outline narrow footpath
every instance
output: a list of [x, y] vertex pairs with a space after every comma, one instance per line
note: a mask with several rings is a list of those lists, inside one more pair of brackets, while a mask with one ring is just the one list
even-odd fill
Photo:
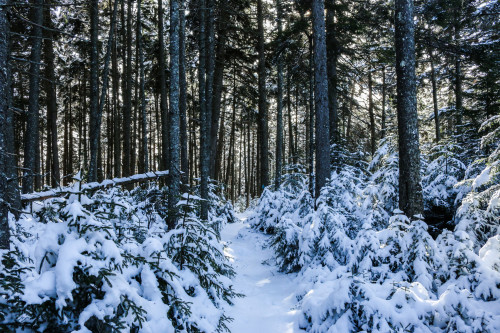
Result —
[[235, 289], [238, 293], [243, 293], [245, 297], [236, 299], [234, 306], [228, 308], [227, 315], [235, 319], [228, 326], [232, 333], [295, 333], [302, 332], [297, 326], [297, 311], [293, 309], [296, 300], [295, 295], [294, 275], [280, 274], [272, 261], [273, 253], [272, 249], [266, 248], [267, 236], [252, 229], [246, 221], [247, 214], [239, 214], [240, 221], [226, 226], [221, 235], [223, 241], [227, 246], [226, 253], [230, 258], [237, 274], [234, 279]]

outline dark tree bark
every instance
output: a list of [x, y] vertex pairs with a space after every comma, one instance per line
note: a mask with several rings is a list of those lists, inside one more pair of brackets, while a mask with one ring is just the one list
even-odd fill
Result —
[[381, 138], [384, 138], [386, 134], [386, 111], [385, 107], [386, 103], [386, 69], [384, 65], [382, 68], [382, 103], [381, 110], [382, 108], [381, 115]]
[[[283, 121], [282, 117], [283, 101], [283, 66], [281, 54], [279, 54], [277, 61], [277, 123], [276, 146], [276, 166], [275, 187], [277, 190], [280, 186], [281, 182], [282, 156], [283, 136]], [[281, 40], [282, 36], [282, 11], [281, 4], [280, 0], [276, 0], [277, 17], [278, 35], [278, 40], [282, 41]]]
[[217, 129], [213, 130], [212, 127], [213, 116], [214, 92], [215, 58], [215, 20], [214, 13], [215, 5], [214, 0], [205, 0], [207, 8], [206, 19], [206, 44], [205, 48], [206, 52], [206, 95], [205, 93], [207, 116], [206, 120], [208, 124], [208, 132], [209, 166], [209, 177], [212, 176], [214, 169], [214, 162], [212, 150], [212, 133], [217, 136]]
[[[50, 157], [50, 172], [46, 172], [50, 175], [50, 183], [52, 187], [58, 186], [60, 182], [59, 157], [58, 149], [57, 114], [56, 78], [55, 71], [55, 57], [53, 43], [53, 27], [50, 9], [49, 5], [44, 8], [44, 24], [48, 29], [45, 31], [44, 50], [45, 74], [46, 80], [44, 81], [47, 104], [47, 126], [48, 148], [50, 144], [50, 149], [47, 149], [47, 157]], [[46, 4], [50, 5], [52, 1], [48, 0]]]
[[[115, 0], [113, 8], [112, 16], [105, 57], [103, 74], [103, 80], [101, 90], [100, 98], [97, 99], [98, 103], [97, 110], [93, 109], [93, 103], [96, 103], [93, 100], [94, 89], [97, 88], [96, 92], [98, 98], [98, 87], [94, 87], [97, 82], [98, 86], [98, 68], [97, 31], [92, 31], [91, 35], [92, 39], [91, 74], [91, 102], [90, 127], [89, 132], [90, 140], [91, 156], [89, 170], [89, 182], [93, 182], [98, 181], [98, 174], [102, 175], [102, 168], [100, 140], [101, 132], [102, 116], [107, 93], [109, 78], [109, 71], [112, 49], [112, 44], [116, 22], [116, 17], [118, 0]], [[96, 8], [91, 10], [91, 15], [98, 15], [98, 7], [96, 2]], [[92, 20], [97, 21], [90, 24], [98, 24], [98, 16]], [[93, 63], [94, 59], [97, 62], [96, 69]], [[97, 29], [98, 25], [93, 28], [93, 29]], [[95, 50], [94, 52], [94, 42], [95, 44]], [[96, 74], [92, 72], [96, 70]], [[92, 80], [97, 80], [96, 83]], [[96, 54], [92, 56], [95, 51]], [[95, 32], [96, 36], [93, 35]]]
[[335, 16], [334, 6], [335, 6], [334, 0], [328, 0], [326, 23], [326, 33], [327, 55], [328, 90], [328, 104], [329, 110], [330, 132], [330, 143], [338, 143], [340, 138], [338, 128], [338, 111], [337, 88], [337, 64], [339, 49], [338, 42], [336, 36], [336, 29], [334, 20]]
[[141, 127], [142, 136], [141, 137], [141, 150], [140, 163], [141, 167], [139, 171], [140, 173], [149, 172], [148, 144], [148, 134], [147, 119], [146, 106], [145, 83], [145, 73], [144, 56], [142, 34], [142, 23], [141, 10], [142, 0], [138, 0], [137, 23], [137, 34], [138, 56], [138, 60], [140, 68], [140, 82], [139, 87], [140, 93], [140, 105]]
[[260, 176], [258, 182], [258, 194], [260, 195], [264, 189], [269, 183], [268, 140], [269, 142], [268, 133], [267, 97], [266, 86], [266, 66], [264, 32], [264, 21], [262, 0], [257, 0], [257, 7], [258, 33], [258, 89], [259, 93], [258, 112], [258, 140], [259, 152]]
[[368, 76], [368, 107], [370, 123], [370, 147], [371, 155], [373, 156], [375, 152], [376, 148], [376, 128], [374, 111], [373, 94], [373, 87], [372, 70], [370, 66]]
[[177, 218], [176, 213], [176, 205], [179, 199], [180, 191], [180, 147], [179, 136], [180, 132], [179, 125], [179, 22], [179, 2], [176, 0], [170, 0], [170, 91], [169, 126], [169, 158], [169, 183], [168, 202], [169, 212], [167, 222], [168, 230], [175, 228]]
[[296, 151], [294, 143], [294, 134], [292, 122], [292, 118], [291, 95], [291, 71], [289, 66], [287, 73], [287, 102], [288, 126], [289, 158], [289, 163], [294, 163], [294, 162], [296, 158]]
[[26, 133], [24, 155], [24, 162], [23, 193], [28, 193], [33, 192], [35, 185], [35, 175], [40, 167], [36, 165], [40, 162], [38, 156], [39, 151], [38, 147], [39, 143], [39, 105], [40, 83], [40, 67], [42, 42], [43, 6], [43, 0], [34, 0], [33, 5], [31, 9], [32, 15], [33, 26], [31, 42], [30, 67], [29, 76], [29, 94], [28, 115]]
[[130, 176], [133, 168], [131, 164], [132, 144], [131, 140], [132, 132], [132, 88], [133, 84], [132, 75], [132, 0], [127, 0], [127, 16], [126, 37], [127, 41], [126, 60], [126, 76], [127, 88], [125, 92], [123, 122], [123, 176]]
[[[121, 125], [122, 121], [121, 118], [121, 108], [119, 104], [119, 76], [117, 44], [117, 39], [116, 34], [113, 39], [112, 52], [112, 89], [113, 111], [113, 173], [114, 177], [120, 177], [121, 175], [121, 130]], [[119, 0], [122, 2], [124, 0]]]
[[179, 21], [180, 26], [179, 29], [179, 105], [180, 127], [181, 160], [181, 168], [182, 174], [181, 178], [183, 183], [188, 184], [189, 182], [189, 171], [188, 148], [187, 123], [187, 93], [186, 70], [186, 54], [185, 37], [186, 21], [184, 4], [181, 4], [179, 14]]
[[201, 220], [208, 220], [208, 184], [210, 159], [209, 142], [209, 118], [208, 113], [211, 111], [207, 109], [206, 100], [206, 35], [205, 30], [207, 21], [206, 18], [206, 0], [199, 0], [199, 7], [198, 7], [200, 27], [199, 28], [199, 65], [198, 70], [199, 92], [200, 122], [200, 142], [201, 146], [200, 151], [200, 171], [201, 177], [200, 192], [202, 201], [201, 204]]
[[410, 218], [423, 213], [423, 201], [420, 177], [420, 154], [419, 147], [417, 106], [416, 95], [415, 58], [414, 26], [413, 19], [413, 0], [395, 0], [395, 38], [396, 58], [397, 92], [398, 131], [399, 141], [399, 208]]
[[330, 159], [329, 130], [328, 90], [327, 63], [325, 32], [324, 7], [324, 0], [313, 0], [312, 9], [314, 48], [314, 65], [315, 91], [316, 132], [316, 197], [319, 197], [322, 188], [330, 176]]
[[429, 50], [429, 54], [431, 66], [431, 80], [432, 88], [433, 108], [434, 114], [435, 130], [436, 142], [440, 142], [440, 128], [439, 113], [437, 95], [437, 84], [435, 75], [435, 71], [433, 55], [431, 50]]
[[90, 50], [90, 122], [89, 127], [90, 149], [90, 161], [88, 178], [89, 182], [93, 182], [97, 181], [97, 156], [98, 152], [100, 128], [98, 130], [98, 123], [100, 126], [99, 103], [99, 73], [98, 40], [99, 18], [98, 0], [91, 0], [89, 3], [90, 29], [90, 37], [91, 41]]
[[7, 13], [7, 0], [0, 0], [0, 249], [10, 249], [10, 231], [8, 217], [9, 209], [8, 204], [9, 200], [8, 195], [9, 190], [8, 185], [7, 162], [10, 157], [8, 153], [6, 133], [6, 127], [13, 124], [8, 122], [9, 102], [9, 97], [11, 93], [8, 64], [9, 50], [9, 37], [10, 39], [9, 23]]
[[219, 124], [220, 118], [223, 86], [223, 81], [226, 58], [226, 42], [227, 18], [224, 18], [224, 15], [228, 15], [225, 1], [221, 1], [219, 4], [219, 16], [217, 32], [218, 32], [217, 45], [216, 50], [213, 89], [213, 93], [211, 125], [210, 144], [212, 165], [210, 173], [212, 178], [216, 178], [217, 174], [220, 169], [222, 150], [219, 150], [218, 140], [223, 140], [217, 137], [217, 133], [220, 132], [220, 128]]
[[164, 21], [163, 0], [158, 0], [158, 29], [159, 47], [158, 60], [160, 73], [159, 77], [160, 83], [160, 103], [161, 125], [162, 148], [161, 151], [161, 161], [160, 165], [163, 169], [167, 168], [169, 164], [168, 159], [168, 112], [167, 97], [166, 74], [165, 52], [164, 31]]

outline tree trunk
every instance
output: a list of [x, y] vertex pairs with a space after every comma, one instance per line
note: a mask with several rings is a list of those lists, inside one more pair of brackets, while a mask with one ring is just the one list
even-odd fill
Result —
[[139, 86], [140, 92], [140, 104], [141, 126], [141, 130], [142, 134], [141, 139], [141, 149], [142, 153], [140, 157], [141, 161], [140, 163], [141, 167], [140, 173], [149, 172], [148, 144], [148, 137], [147, 118], [146, 107], [145, 84], [145, 73], [143, 45], [142, 34], [142, 23], [141, 10], [142, 0], [138, 0], [137, 23], [137, 40], [140, 71], [140, 82]]
[[386, 69], [384, 65], [382, 68], [382, 77], [383, 75], [382, 82], [382, 105], [381, 110], [382, 108], [381, 117], [381, 138], [384, 138], [386, 134], [386, 112], [385, 108], [386, 102]]
[[413, 0], [395, 0], [395, 37], [396, 59], [397, 89], [397, 101], [399, 148], [399, 208], [410, 218], [423, 213], [423, 201], [420, 177], [420, 154], [419, 147], [417, 106], [416, 95], [415, 58], [414, 28], [413, 17]]
[[375, 126], [376, 128], [374, 112], [373, 93], [373, 89], [372, 70], [370, 66], [368, 76], [368, 107], [370, 122], [370, 147], [371, 155], [373, 156], [375, 152], [376, 148], [376, 135]]
[[169, 126], [169, 155], [170, 159], [169, 170], [169, 183], [168, 202], [169, 212], [167, 221], [168, 229], [171, 230], [175, 227], [177, 218], [176, 213], [176, 205], [179, 199], [180, 191], [180, 147], [179, 136], [180, 132], [179, 125], [179, 22], [179, 2], [176, 0], [170, 0], [170, 91]]
[[440, 130], [439, 113], [437, 95], [437, 84], [435, 75], [435, 71], [433, 55], [431, 50], [429, 50], [429, 54], [431, 66], [431, 78], [432, 88], [433, 108], [434, 112], [435, 130], [436, 142], [440, 142]]
[[257, 0], [257, 7], [258, 33], [258, 92], [259, 96], [258, 107], [258, 135], [260, 174], [258, 182], [258, 194], [260, 195], [264, 189], [269, 183], [268, 140], [268, 124], [266, 86], [266, 74], [264, 30], [264, 21], [262, 0]]
[[38, 147], [39, 143], [39, 104], [40, 82], [40, 67], [42, 42], [43, 6], [43, 0], [34, 0], [33, 5], [31, 9], [33, 25], [32, 30], [29, 79], [29, 99], [24, 156], [24, 164], [23, 193], [29, 193], [34, 191], [35, 185], [35, 175], [39, 169], [37, 165], [39, 162], [37, 155], [39, 151]]
[[9, 97], [11, 93], [9, 82], [10, 84], [8, 64], [10, 31], [7, 13], [7, 0], [0, 0], [0, 68], [2, 69], [0, 72], [0, 249], [10, 249], [10, 232], [8, 215], [9, 211], [8, 202], [8, 177], [7, 162], [9, 158], [6, 136], [6, 128], [13, 124], [8, 122], [9, 102]]
[[133, 170], [133, 166], [131, 164], [131, 152], [132, 108], [132, 87], [133, 83], [132, 76], [132, 0], [127, 0], [127, 13], [126, 36], [127, 43], [126, 58], [126, 88], [124, 102], [123, 127], [123, 176], [126, 177], [131, 175], [131, 170]]
[[339, 50], [338, 49], [338, 43], [336, 37], [334, 17], [335, 15], [334, 7], [335, 5], [334, 0], [328, 0], [326, 23], [326, 34], [327, 56], [328, 88], [328, 100], [330, 128], [330, 143], [339, 143], [338, 118], [337, 84], [337, 63]]
[[200, 192], [202, 201], [201, 204], [201, 220], [208, 220], [208, 182], [210, 161], [209, 142], [209, 126], [208, 122], [209, 118], [208, 113], [211, 111], [207, 109], [206, 100], [206, 38], [205, 34], [206, 20], [206, 0], [199, 0], [199, 38], [199, 66], [198, 70], [199, 90], [200, 122], [200, 169], [201, 177]]
[[161, 125], [162, 142], [161, 159], [160, 167], [164, 169], [168, 167], [169, 164], [168, 159], [168, 135], [169, 137], [168, 128], [168, 113], [167, 96], [166, 75], [165, 51], [164, 32], [164, 25], [163, 21], [164, 17], [163, 4], [163, 0], [158, 0], [158, 26], [159, 48], [159, 61], [158, 59], [160, 73], [159, 77], [160, 83], [160, 103]]
[[[50, 181], [51, 187], [55, 187], [59, 185], [60, 181], [59, 160], [58, 148], [57, 115], [56, 77], [55, 72], [55, 57], [53, 43], [53, 34], [51, 30], [53, 27], [50, 9], [50, 7], [48, 6], [44, 8], [44, 25], [50, 29], [45, 30], [44, 51], [45, 73], [45, 86], [47, 105], [47, 119], [48, 143], [51, 149], [47, 149], [47, 157], [50, 157], [50, 172], [46, 172], [50, 175]], [[48, 0], [46, 4], [50, 5], [52, 1]]]
[[181, 159], [181, 168], [182, 174], [181, 178], [183, 183], [188, 184], [189, 182], [189, 171], [188, 148], [187, 123], [187, 93], [186, 70], [185, 36], [186, 22], [184, 4], [181, 4], [179, 14], [180, 18], [179, 37], [179, 89], [179, 106], [180, 128]]
[[224, 18], [224, 15], [228, 15], [225, 1], [221, 1], [219, 5], [219, 17], [218, 34], [215, 63], [213, 87], [213, 93], [211, 125], [210, 144], [212, 165], [210, 173], [213, 178], [217, 178], [217, 173], [220, 167], [222, 151], [218, 149], [220, 147], [217, 142], [223, 138], [217, 137], [218, 131], [220, 134], [219, 123], [220, 119], [223, 85], [223, 81], [226, 58], [226, 42], [227, 18]]
[[[276, 146], [276, 166], [275, 185], [276, 191], [280, 186], [281, 182], [282, 160], [283, 132], [282, 110], [283, 108], [283, 66], [281, 54], [279, 54], [277, 61], [277, 123]], [[278, 35], [278, 39], [281, 43], [282, 33], [282, 11], [281, 4], [280, 0], [276, 0], [277, 17]]]
[[330, 178], [330, 155], [329, 132], [328, 88], [326, 47], [325, 34], [324, 5], [324, 0], [313, 0], [312, 9], [314, 48], [314, 71], [315, 91], [316, 132], [316, 197], [319, 197], [322, 187], [326, 185], [327, 178]]
[[88, 177], [88, 182], [93, 182], [97, 181], [97, 159], [100, 129], [98, 127], [100, 115], [99, 114], [99, 64], [98, 50], [99, 8], [98, 10], [99, 0], [91, 0], [89, 3], [90, 29], [90, 37], [91, 41], [90, 54], [90, 122], [89, 127], [90, 149], [90, 161]]

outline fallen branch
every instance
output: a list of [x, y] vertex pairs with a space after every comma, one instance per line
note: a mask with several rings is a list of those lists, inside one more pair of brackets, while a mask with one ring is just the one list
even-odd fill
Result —
[[166, 171], [161, 171], [149, 172], [142, 174], [138, 174], [128, 177], [110, 179], [100, 182], [96, 182], [79, 185], [80, 179], [75, 177], [76, 183], [70, 186], [53, 189], [47, 191], [24, 194], [21, 195], [21, 201], [23, 205], [35, 201], [40, 201], [51, 198], [58, 197], [68, 194], [80, 194], [86, 191], [89, 191], [117, 186], [144, 182], [158, 179], [166, 176], [170, 173], [167, 169]]

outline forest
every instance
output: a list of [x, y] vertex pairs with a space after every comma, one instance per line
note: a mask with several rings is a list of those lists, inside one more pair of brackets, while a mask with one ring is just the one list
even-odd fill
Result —
[[0, 332], [231, 332], [235, 333], [422, 332], [500, 332], [500, 2], [494, 0], [0, 0]]

